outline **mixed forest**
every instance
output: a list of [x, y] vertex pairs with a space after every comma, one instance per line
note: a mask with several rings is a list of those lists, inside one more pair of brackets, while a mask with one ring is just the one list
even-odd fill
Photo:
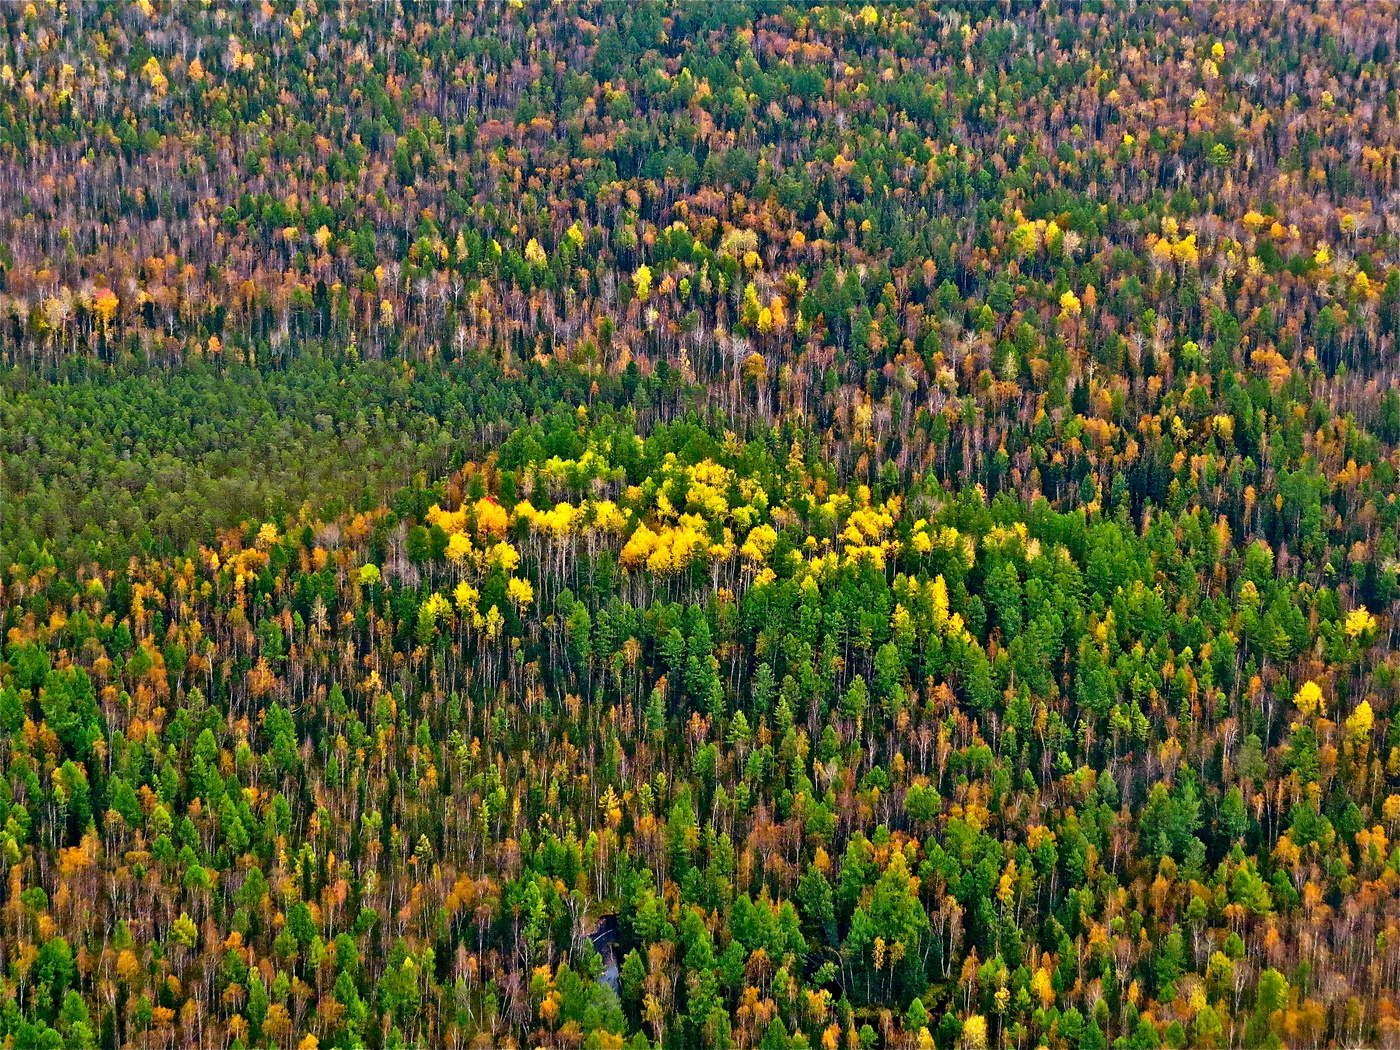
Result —
[[0, 1040], [4, 1048], [754, 1048], [758, 1050], [1150, 1050], [1400, 1046], [1400, 13], [1396, 3], [620, 3], [14, 2], [0, 7]]

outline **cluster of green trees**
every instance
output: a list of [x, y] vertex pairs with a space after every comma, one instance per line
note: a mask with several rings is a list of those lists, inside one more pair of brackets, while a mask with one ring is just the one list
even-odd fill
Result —
[[635, 406], [645, 420], [677, 402], [678, 390], [629, 374], [600, 384], [574, 372], [531, 367], [515, 379], [505, 379], [480, 360], [417, 372], [389, 362], [347, 362], [308, 351], [285, 367], [199, 362], [166, 374], [76, 363], [53, 376], [13, 367], [0, 372], [0, 469], [5, 483], [5, 513], [0, 516], [0, 566], [69, 568], [88, 560], [115, 565], [136, 554], [174, 554], [243, 521], [279, 516], [307, 504], [326, 517], [376, 506], [416, 479], [440, 476], [459, 465], [476, 445], [489, 445], [546, 406], [589, 399]]
[[[572, 1044], [1197, 1046], [1387, 1039], [1396, 957], [1400, 735], [1392, 718], [1400, 677], [1387, 630], [1346, 582], [1315, 586], [1202, 510], [1155, 511], [1143, 522], [920, 486], [844, 483], [817, 440], [792, 427], [741, 440], [694, 421], [660, 424], [640, 439], [633, 415], [550, 415], [447, 479], [330, 526], [309, 516], [259, 523], [186, 557], [46, 579], [11, 606], [0, 717], [6, 760], [3, 847], [13, 864], [4, 938], [15, 946], [8, 1031], [113, 1042], [241, 1040], [250, 1045]], [[614, 982], [589, 934], [605, 915], [618, 915]]]

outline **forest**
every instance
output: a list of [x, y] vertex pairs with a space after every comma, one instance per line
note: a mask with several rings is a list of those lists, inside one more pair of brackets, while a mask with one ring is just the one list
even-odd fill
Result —
[[681, 3], [33, 2], [0, 7], [0, 1048], [23, 1050], [546, 1048], [565, 1050], [1151, 1050], [1400, 1046], [1400, 4], [1373, 2]]

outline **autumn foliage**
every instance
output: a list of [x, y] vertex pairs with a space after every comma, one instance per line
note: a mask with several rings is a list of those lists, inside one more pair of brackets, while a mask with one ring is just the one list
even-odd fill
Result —
[[1400, 260], [1396, 225], [1400, 20], [1393, 4], [778, 4], [170, 4], [15, 4], [0, 15], [0, 1040], [17, 1047], [717, 1047], [981, 1050], [1400, 1046], [1400, 386]]

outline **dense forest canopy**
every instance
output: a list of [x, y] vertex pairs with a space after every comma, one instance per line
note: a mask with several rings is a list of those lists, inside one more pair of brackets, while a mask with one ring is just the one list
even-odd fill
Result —
[[691, 1047], [1123, 1050], [1400, 1044], [1400, 210], [1400, 9], [1391, 3], [495, 4], [153, 3], [0, 6], [0, 1039], [6, 1047]]

